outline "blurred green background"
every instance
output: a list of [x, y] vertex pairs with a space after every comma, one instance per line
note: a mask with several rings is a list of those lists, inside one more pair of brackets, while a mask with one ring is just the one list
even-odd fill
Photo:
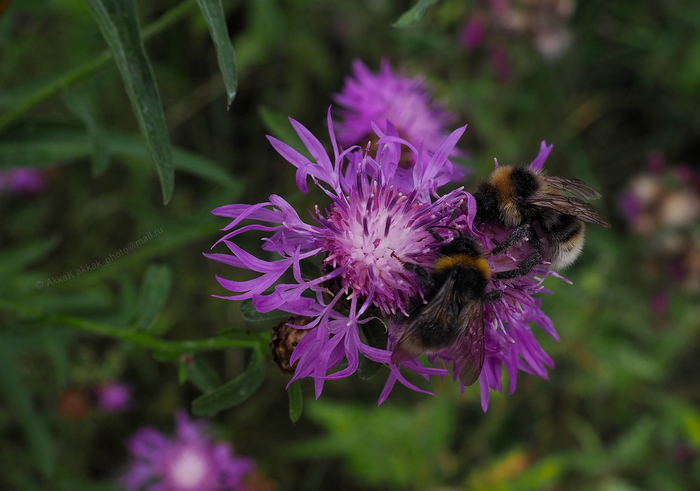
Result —
[[[305, 397], [302, 417], [290, 422], [286, 378], [265, 353], [266, 379], [248, 399], [214, 416], [217, 437], [233, 441], [238, 453], [254, 458], [264, 478], [250, 490], [700, 490], [700, 311], [697, 292], [675, 280], [657, 246], [669, 232], [698, 238], [698, 220], [671, 226], [661, 225], [645, 236], [633, 232], [619, 210], [618, 201], [633, 176], [646, 171], [649, 154], [662, 153], [669, 164], [684, 163], [697, 174], [700, 136], [700, 3], [692, 0], [579, 0], [571, 17], [559, 21], [572, 40], [556, 60], [542, 55], [531, 32], [504, 34], [489, 24], [487, 1], [441, 0], [428, 8], [424, 17], [403, 28], [391, 27], [413, 3], [387, 0], [223, 0], [226, 24], [236, 54], [238, 91], [230, 108], [208, 25], [194, 1], [142, 0], [137, 3], [138, 19], [159, 92], [176, 172], [172, 199], [164, 206], [161, 185], [122, 79], [88, 5], [98, 0], [9, 1], [0, 20], [0, 168], [35, 166], [44, 168], [50, 183], [44, 193], [29, 196], [8, 193], [0, 197], [0, 489], [108, 490], [126, 464], [125, 439], [145, 423], [169, 432], [174, 411], [242, 373], [277, 321], [251, 322], [237, 303], [210, 297], [225, 294], [214, 275], [240, 280], [251, 277], [203, 257], [228, 221], [211, 215], [212, 208], [232, 203], [255, 203], [279, 193], [303, 212], [324, 198], [318, 194], [302, 195], [295, 186], [294, 169], [270, 147], [265, 134], [289, 135], [286, 115], [295, 118], [326, 143], [325, 114], [356, 58], [376, 72], [383, 57], [410, 75], [422, 75], [467, 130], [458, 146], [470, 154], [468, 190], [492, 170], [494, 156], [502, 163], [529, 163], [543, 139], [555, 146], [546, 166], [552, 174], [580, 177], [603, 191], [602, 209], [614, 225], [609, 231], [590, 226], [583, 257], [564, 274], [573, 285], [549, 278], [543, 307], [562, 339], [557, 343], [539, 331], [536, 336], [555, 363], [548, 382], [521, 372], [514, 395], [492, 393], [488, 413], [481, 412], [477, 386], [460, 393], [455, 383], [431, 381], [436, 398], [397, 387], [383, 405], [376, 406], [388, 369], [367, 382], [354, 377], [326, 383], [322, 398], [314, 402], [308, 379], [299, 384]], [[100, 414], [85, 394], [109, 379], [127, 382], [134, 388], [134, 409], [120, 414]], [[481, 45], [468, 49], [459, 40], [466, 21], [478, 14], [484, 17], [488, 31]], [[127, 248], [120, 258], [77, 276], [77, 270]], [[202, 350], [183, 341], [215, 338], [218, 349]], [[247, 233], [242, 246], [259, 253], [259, 236]], [[494, 49], [508, 55], [507, 75], [494, 62]], [[153, 238], [131, 248], [130, 244], [151, 232]], [[653, 299], [662, 296], [664, 308], [654, 308]], [[76, 277], [49, 283], [71, 271]]]

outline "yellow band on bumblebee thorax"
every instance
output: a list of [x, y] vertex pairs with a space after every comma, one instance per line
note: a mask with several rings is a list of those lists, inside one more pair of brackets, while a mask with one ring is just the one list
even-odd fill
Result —
[[486, 278], [490, 278], [490, 268], [484, 259], [465, 254], [456, 254], [448, 256], [443, 256], [439, 258], [435, 266], [436, 271], [442, 272], [453, 268], [457, 266], [466, 268], [473, 267], [481, 271]]

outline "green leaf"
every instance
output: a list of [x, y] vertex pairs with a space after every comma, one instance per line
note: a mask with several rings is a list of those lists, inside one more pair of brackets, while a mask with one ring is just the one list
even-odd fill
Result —
[[18, 377], [11, 345], [6, 337], [0, 340], [0, 392], [7, 403], [13, 409], [18, 420], [23, 429], [28, 443], [33, 453], [37, 466], [46, 478], [50, 478], [55, 472], [55, 458], [52, 448], [52, 444], [48, 426], [44, 419], [35, 412], [30, 395], [25, 385], [20, 381]]
[[135, 323], [135, 328], [142, 330], [147, 330], [152, 326], [153, 322], [165, 304], [170, 293], [172, 282], [172, 269], [167, 265], [150, 265], [144, 276], [138, 299], [137, 310], [140, 314]]
[[265, 365], [261, 349], [255, 349], [251, 361], [245, 372], [239, 376], [214, 390], [194, 400], [192, 406], [192, 410], [195, 415], [213, 415], [221, 411], [229, 408], [246, 400], [259, 388], [263, 381], [265, 376]]
[[[455, 405], [445, 399], [434, 398], [410, 406], [385, 403], [378, 407], [369, 407], [358, 404], [331, 402], [322, 399], [308, 403], [306, 416], [325, 430], [322, 437], [296, 444], [287, 450], [288, 455], [297, 458], [340, 456], [344, 457], [349, 470], [370, 487], [388, 489], [430, 489], [435, 488], [425, 482], [426, 476], [432, 476], [449, 451], [454, 434], [456, 416]], [[415, 485], [423, 480], [424, 485]]]
[[190, 358], [183, 361], [189, 380], [203, 392], [211, 392], [221, 385], [221, 382], [218, 374], [212, 366], [208, 363], [206, 359], [199, 355], [195, 354]]
[[275, 310], [265, 313], [258, 312], [253, 305], [251, 299], [247, 299], [240, 302], [239, 307], [244, 319], [250, 322], [261, 322], [278, 319], [289, 318], [290, 313], [279, 310]]
[[42, 343], [52, 361], [57, 384], [61, 389], [67, 385], [70, 371], [70, 362], [68, 352], [68, 344], [74, 333], [66, 329], [61, 329], [56, 326], [52, 326], [41, 330]]
[[[92, 74], [105, 67], [112, 58], [110, 50], [106, 50], [95, 57], [69, 69], [54, 73], [37, 83], [29, 83], [10, 93], [4, 93], [0, 100], [0, 105], [7, 105], [9, 100], [14, 105], [0, 116], [0, 132], [17, 120], [31, 108], [53, 95], [61, 89], [70, 85]], [[158, 19], [147, 26], [142, 31], [144, 40], [151, 38], [187, 16], [196, 4], [194, 0], [186, 0], [169, 10]]]
[[680, 64], [680, 70], [677, 76], [682, 89], [689, 94], [695, 94], [700, 86], [700, 38], [698, 38], [690, 45], [685, 54], [685, 61]]
[[[40, 167], [56, 165], [65, 162], [89, 157], [92, 149], [88, 133], [80, 126], [47, 122], [28, 121], [14, 127], [0, 137], [0, 168], [19, 167]], [[232, 188], [241, 188], [240, 184], [218, 165], [205, 157], [177, 148], [172, 148], [173, 163], [176, 169], [195, 175]], [[146, 159], [150, 159], [150, 152], [141, 138], [119, 133], [105, 132], [107, 145], [111, 154]]]
[[147, 143], [160, 178], [164, 203], [168, 202], [172, 196], [174, 185], [174, 171], [171, 149], [159, 94], [154, 75], [143, 45], [134, 0], [85, 0], [105, 39], [111, 50], [122, 77], [141, 131]]
[[[380, 349], [386, 349], [388, 336], [385, 326], [378, 320], [374, 319], [362, 325], [361, 328], [368, 345]], [[359, 378], [363, 380], [368, 380], [375, 376], [384, 364], [373, 361], [362, 355], [359, 360], [358, 373]]]
[[[234, 188], [239, 188], [242, 186], [230, 176], [231, 175], [214, 162], [202, 156], [181, 149], [173, 148], [173, 153], [174, 165], [176, 169], [204, 178], [222, 185]], [[146, 148], [141, 140], [128, 135], [109, 133], [109, 142], [110, 148], [113, 153], [135, 157], [147, 158], [148, 154]]]
[[177, 360], [182, 356], [181, 353], [174, 352], [154, 351], [152, 356], [156, 361], [163, 362], [169, 362]]
[[225, 18], [225, 14], [221, 0], [196, 0], [199, 6], [207, 23], [212, 38], [216, 48], [218, 64], [222, 74], [227, 93], [228, 101], [229, 107], [235, 98], [237, 88], [237, 68], [235, 54], [233, 47], [230, 40]]
[[64, 89], [63, 96], [66, 105], [71, 112], [83, 122], [88, 132], [90, 139], [92, 158], [92, 176], [98, 176], [104, 173], [110, 164], [110, 157], [105, 134], [95, 119], [90, 103], [87, 97], [82, 94], [70, 89]]
[[301, 383], [297, 380], [290, 385], [288, 389], [289, 403], [289, 412], [291, 421], [295, 422], [299, 420], [301, 416], [303, 407], [303, 396], [300, 384]]
[[317, 262], [310, 258], [300, 260], [300, 269], [302, 276], [310, 280], [320, 278], [318, 277], [322, 276], [321, 269], [322, 268]]
[[420, 20], [425, 14], [428, 8], [437, 3], [437, 0], [419, 0], [414, 6], [403, 14], [402, 13], [401, 17], [391, 26], [395, 28], [404, 28], [412, 26]]
[[287, 117], [263, 105], [259, 105], [258, 110], [259, 116], [266, 129], [275, 137], [287, 144], [306, 157], [310, 159], [312, 158], [302, 141], [291, 125]]
[[655, 433], [658, 429], [659, 423], [649, 416], [641, 416], [639, 420], [622, 434], [616, 443], [611, 446], [611, 454], [617, 462], [628, 468], [638, 465], [642, 465], [654, 452], [653, 447]]
[[186, 367], [185, 364], [180, 364], [178, 368], [178, 381], [181, 385], [188, 381], [188, 372]]
[[219, 335], [229, 340], [246, 342], [257, 341], [263, 345], [269, 342], [270, 337], [268, 333], [254, 332], [233, 328], [229, 328], [220, 332]]
[[368, 380], [374, 377], [379, 371], [382, 368], [383, 364], [374, 361], [361, 354], [359, 359], [358, 368], [358, 377], [362, 380]]
[[84, 128], [75, 125], [71, 125], [28, 120], [14, 126], [0, 136], [0, 168], [21, 167], [43, 167], [56, 165], [79, 158], [89, 157], [90, 151], [90, 145], [88, 135]]
[[0, 255], [0, 277], [8, 277], [17, 273], [33, 263], [39, 261], [49, 255], [55, 248], [59, 242], [58, 236], [52, 236], [52, 237], [4, 251]]

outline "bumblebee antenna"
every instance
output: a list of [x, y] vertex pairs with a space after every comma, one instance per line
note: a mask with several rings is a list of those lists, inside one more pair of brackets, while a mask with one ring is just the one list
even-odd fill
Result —
[[433, 235], [434, 238], [440, 242], [445, 242], [445, 239], [434, 231], [433, 229], [438, 228], [443, 228], [452, 230], [458, 233], [460, 237], [463, 235], [462, 231], [459, 229], [455, 227], [446, 225], [434, 225], [436, 226], [427, 227], [426, 230]]

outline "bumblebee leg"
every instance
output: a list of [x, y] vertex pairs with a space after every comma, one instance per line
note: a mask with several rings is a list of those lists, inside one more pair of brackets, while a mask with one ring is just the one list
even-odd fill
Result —
[[483, 298], [483, 301], [488, 303], [493, 302], [500, 300], [503, 294], [504, 293], [500, 290], [493, 290], [493, 291], [486, 293]]
[[527, 275], [541, 260], [544, 249], [544, 247], [542, 243], [532, 227], [529, 227], [527, 235], [531, 245], [535, 249], [533, 253], [526, 257], [522, 262], [517, 269], [506, 271], [498, 272], [491, 275], [496, 279], [501, 280], [512, 279], [521, 276]]
[[404, 263], [404, 269], [415, 273], [418, 278], [419, 282], [424, 289], [428, 290], [434, 287], [434, 281], [431, 275], [427, 269], [419, 265], [406, 262], [408, 263]]
[[436, 232], [434, 231], [432, 227], [426, 229], [435, 239], [437, 241], [441, 243], [445, 242], [445, 239], [440, 235]]
[[507, 239], [489, 251], [489, 255], [497, 255], [503, 252], [511, 246], [519, 242], [526, 236], [530, 237], [533, 233], [531, 224], [528, 222], [520, 225], [513, 230]]

